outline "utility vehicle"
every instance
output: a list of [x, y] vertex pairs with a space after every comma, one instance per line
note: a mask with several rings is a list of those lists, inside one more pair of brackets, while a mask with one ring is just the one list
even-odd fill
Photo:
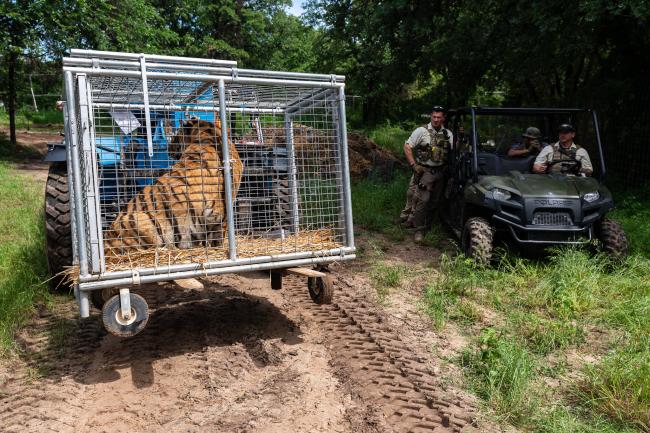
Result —
[[[441, 216], [459, 239], [464, 253], [479, 263], [487, 264], [491, 261], [495, 239], [500, 237], [525, 249], [542, 249], [546, 246], [595, 244], [608, 254], [618, 259], [627, 255], [627, 238], [619, 223], [606, 216], [614, 206], [612, 194], [604, 184], [606, 171], [596, 111], [583, 109], [466, 107], [450, 111], [447, 124], [452, 128], [457, 141], [450, 155], [449, 176], [444, 193]], [[563, 123], [570, 123], [578, 129], [574, 142], [588, 150], [594, 169], [593, 176], [587, 177], [580, 173], [580, 162], [574, 159], [550, 163], [546, 174], [536, 174], [532, 172], [536, 154], [519, 157], [507, 157], [507, 149], [519, 140], [527, 127], [534, 126], [542, 132], [541, 147], [558, 142], [557, 127]], [[549, 169], [556, 164], [561, 164], [560, 174]]]

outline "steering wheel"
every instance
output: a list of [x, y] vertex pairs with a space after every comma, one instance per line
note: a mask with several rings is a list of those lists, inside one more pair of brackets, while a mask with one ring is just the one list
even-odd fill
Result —
[[571, 159], [557, 160], [553, 161], [548, 164], [546, 169], [546, 173], [551, 172], [552, 167], [557, 164], [563, 164], [562, 169], [562, 173], [569, 173], [579, 175], [581, 167], [581, 162], [574, 158], [569, 158]]

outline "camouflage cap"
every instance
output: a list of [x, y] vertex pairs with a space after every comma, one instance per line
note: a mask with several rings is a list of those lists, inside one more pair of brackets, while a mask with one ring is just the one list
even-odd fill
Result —
[[539, 139], [541, 136], [541, 132], [538, 128], [530, 126], [526, 130], [522, 135], [524, 137], [532, 139]]

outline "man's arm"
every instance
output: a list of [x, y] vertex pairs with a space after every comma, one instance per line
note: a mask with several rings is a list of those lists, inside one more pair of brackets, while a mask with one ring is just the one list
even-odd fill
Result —
[[552, 146], [546, 146], [539, 154], [535, 160], [532, 171], [535, 173], [542, 174], [546, 173], [548, 165], [548, 154], [553, 152]]
[[404, 143], [403, 149], [407, 162], [411, 168], [412, 167], [416, 164], [413, 154], [412, 149], [409, 145], [408, 143]]
[[581, 162], [581, 168], [580, 172], [585, 174], [587, 176], [592, 176], [593, 172], [593, 166], [590, 160], [588, 153], [584, 148], [579, 148], [576, 154], [576, 158]]
[[522, 148], [512, 147], [508, 150], [507, 155], [509, 157], [514, 157], [525, 156], [529, 154], [530, 153], [529, 149], [525, 148], [526, 147]]

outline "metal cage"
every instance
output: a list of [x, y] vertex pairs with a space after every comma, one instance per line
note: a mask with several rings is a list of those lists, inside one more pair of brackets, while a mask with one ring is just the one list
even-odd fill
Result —
[[242, 271], [276, 269], [354, 259], [354, 247], [346, 132], [344, 76], [238, 69], [235, 62], [137, 54], [74, 50], [63, 60], [66, 95], [66, 138], [72, 209], [73, 247], [82, 316], [88, 315], [88, 291], [151, 282]]

